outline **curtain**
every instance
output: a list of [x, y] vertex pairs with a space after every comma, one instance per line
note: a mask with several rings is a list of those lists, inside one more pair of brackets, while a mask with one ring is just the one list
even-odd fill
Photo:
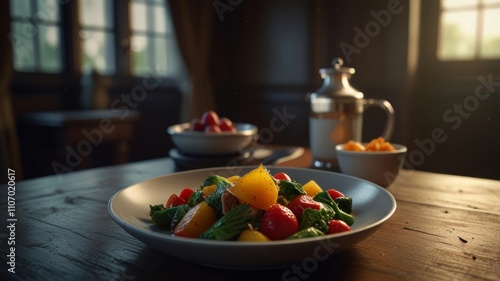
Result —
[[[9, 12], [8, 1], [3, 1], [4, 3], [0, 5], [0, 36], [4, 39], [0, 41], [0, 167], [5, 174], [7, 168], [16, 170], [16, 180], [22, 179], [22, 169], [19, 145], [17, 137], [17, 132], [12, 105], [10, 89], [10, 84], [12, 73], [12, 47], [8, 35], [10, 31]], [[7, 179], [4, 176], [0, 182], [3, 182]]]
[[211, 51], [214, 13], [216, 13], [212, 4], [213, 0], [166, 0], [168, 2], [176, 36], [177, 43], [189, 77], [188, 86], [183, 94], [182, 114], [181, 119], [185, 122], [189, 122], [192, 118], [201, 116], [203, 112], [210, 109], [215, 110], [214, 96], [208, 68]]

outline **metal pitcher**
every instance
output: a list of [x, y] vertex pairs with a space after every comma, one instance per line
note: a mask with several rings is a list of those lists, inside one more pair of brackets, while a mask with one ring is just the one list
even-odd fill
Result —
[[338, 164], [335, 149], [335, 145], [344, 143], [350, 140], [361, 142], [362, 133], [363, 111], [369, 107], [374, 106], [384, 109], [387, 115], [385, 128], [381, 136], [388, 141], [392, 135], [394, 123], [394, 111], [392, 106], [387, 100], [373, 99], [365, 99], [363, 93], [357, 90], [350, 85], [349, 80], [355, 72], [355, 68], [344, 67], [342, 59], [337, 58], [332, 61], [333, 68], [323, 68], [318, 71], [323, 79], [323, 84], [316, 92], [309, 94], [310, 110], [310, 145], [313, 161], [312, 166], [315, 168], [338, 171]]

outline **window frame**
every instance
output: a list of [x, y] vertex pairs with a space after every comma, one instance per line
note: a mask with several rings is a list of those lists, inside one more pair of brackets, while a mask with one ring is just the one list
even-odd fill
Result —
[[[13, 24], [16, 23], [22, 25], [23, 29], [27, 25], [36, 30], [30, 39], [33, 46], [34, 64], [34, 71], [19, 71], [25, 73], [59, 73], [64, 71], [64, 53], [61, 54], [59, 58], [61, 63], [60, 67], [60, 71], [42, 71], [42, 59], [41, 52], [42, 48], [40, 40], [40, 33], [39, 31], [41, 27], [54, 27], [59, 29], [58, 39], [60, 42], [61, 53], [63, 48], [62, 43], [63, 39], [62, 32], [63, 26], [60, 6], [56, 1], [55, 3], [59, 10], [59, 17], [56, 21], [44, 19], [36, 16], [40, 11], [36, 0], [27, 0], [31, 8], [35, 9], [29, 17], [11, 15], [12, 10], [9, 2], [9, 13], [10, 17], [9, 22], [11, 31], [8, 37], [11, 43], [14, 44], [13, 40], [21, 40], [18, 38], [24, 36], [16, 33], [13, 29]], [[13, 68], [15, 71], [15, 59], [13, 56]]]
[[446, 77], [453, 79], [466, 79], [464, 80], [474, 79], [478, 74], [491, 73], [496, 75], [500, 74], [500, 58], [464, 60], [441, 60], [438, 58], [439, 30], [439, 24], [441, 13], [441, 1], [420, 1], [420, 12], [419, 57], [419, 72], [428, 76], [436, 76], [436, 79]]
[[[12, 81], [11, 83], [13, 94], [32, 93], [47, 93], [54, 94], [54, 91], [63, 92], [63, 95], [69, 95], [73, 97], [63, 97], [62, 99], [73, 99], [79, 95], [79, 87], [82, 74], [81, 49], [81, 41], [78, 33], [80, 29], [80, 24], [78, 18], [78, 1], [58, 1], [60, 14], [62, 65], [61, 72], [50, 73], [46, 72], [28, 71], [17, 71], [12, 64]], [[133, 72], [131, 64], [131, 59], [130, 40], [132, 35], [130, 25], [130, 6], [131, 0], [114, 0], [112, 5], [117, 16], [114, 17], [115, 64], [116, 70], [114, 74], [102, 74], [109, 82], [110, 87], [128, 88], [141, 83], [149, 75], [141, 76], [136, 76]], [[166, 76], [161, 76], [161, 84], [158, 85], [158, 89], [177, 88], [177, 83], [174, 72]], [[2, 6], [8, 9], [10, 15], [10, 1], [8, 0]], [[12, 23], [12, 18], [10, 17], [7, 22]]]
[[[143, 3], [146, 7], [146, 30], [134, 30], [131, 23], [129, 23], [130, 28], [129, 29], [130, 34], [129, 37], [131, 43], [133, 36], [140, 36], [145, 37], [148, 42], [152, 42], [153, 39], [164, 39], [166, 43], [166, 47], [168, 48], [169, 41], [175, 40], [174, 32], [172, 26], [169, 34], [169, 28], [167, 25], [164, 33], [151, 29], [154, 25], [154, 21], [156, 16], [154, 12], [153, 7], [158, 6], [162, 6], [165, 8], [165, 12], [169, 12], [169, 8], [165, 1], [163, 2], [151, 0], [129, 0], [129, 13], [133, 3]], [[156, 46], [153, 44], [148, 44], [147, 49], [147, 53], [151, 55], [147, 57], [147, 64], [150, 70], [152, 66], [157, 59], [156, 57], [157, 53]], [[133, 58], [134, 52], [130, 50], [129, 54], [130, 62], [130, 71], [134, 76], [134, 60]], [[167, 57], [166, 65], [167, 69], [167, 74], [170, 66], [169, 60], [172, 59]], [[168, 25], [169, 18], [165, 16], [166, 24]], [[130, 13], [127, 19], [132, 20], [132, 16]]]
[[[460, 61], [483, 60], [495, 60], [500, 59], [500, 54], [496, 57], [481, 57], [481, 48], [484, 43], [482, 40], [485, 32], [484, 28], [485, 24], [485, 13], [490, 9], [496, 9], [500, 8], [500, 3], [495, 3], [485, 4], [483, 0], [477, 0], [478, 2], [473, 5], [467, 5], [459, 7], [450, 7], [444, 8], [441, 4], [439, 9], [438, 30], [438, 35], [441, 35], [441, 21], [443, 17], [446, 13], [463, 12], [469, 12], [473, 11], [477, 12], [476, 25], [475, 32], [475, 36], [473, 44], [474, 48], [474, 53], [472, 58], [462, 59], [459, 58], [441, 59], [441, 61]], [[437, 51], [439, 51], [440, 45], [443, 42], [438, 42]]]

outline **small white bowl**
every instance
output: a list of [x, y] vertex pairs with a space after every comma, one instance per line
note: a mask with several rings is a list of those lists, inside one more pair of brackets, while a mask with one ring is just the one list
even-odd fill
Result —
[[182, 152], [193, 155], [226, 155], [242, 153], [257, 137], [258, 128], [252, 124], [240, 123], [234, 124], [236, 128], [236, 132], [231, 132], [211, 133], [199, 131], [189, 131], [190, 123], [183, 123], [168, 127], [167, 131], [176, 147]]
[[[335, 147], [340, 169], [342, 173], [367, 180], [383, 187], [388, 187], [396, 178], [404, 163], [405, 155], [407, 151], [407, 147], [397, 144], [392, 144], [395, 149], [394, 151], [352, 151], [344, 149], [345, 144], [340, 144]], [[366, 145], [367, 143], [362, 144]]]

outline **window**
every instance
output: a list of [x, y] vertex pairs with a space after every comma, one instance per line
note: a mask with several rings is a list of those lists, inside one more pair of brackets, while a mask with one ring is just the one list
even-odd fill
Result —
[[437, 52], [437, 57], [442, 61], [453, 60], [500, 59], [500, 0], [442, 0], [440, 10], [439, 38]]
[[166, 1], [162, 0], [132, 0], [130, 6], [131, 48], [131, 56], [132, 64], [131, 69], [132, 73], [138, 76], [144, 75], [152, 71], [159, 75], [169, 75], [169, 65], [168, 50], [173, 48], [173, 32], [170, 23], [167, 19]]
[[115, 41], [114, 16], [112, 6], [112, 0], [79, 0], [79, 35], [81, 39], [81, 68], [83, 73], [93, 69], [103, 74], [114, 74], [116, 69], [115, 56]]
[[61, 72], [63, 68], [62, 48], [61, 39], [61, 23], [59, 6], [56, 0], [11, 0], [10, 4], [11, 24], [11, 32], [8, 37], [13, 47], [13, 66], [16, 71], [23, 72], [31, 72], [54, 73]]
[[10, 0], [11, 30], [9, 37], [13, 47], [13, 67], [19, 75], [19, 82], [23, 73], [44, 73], [74, 76], [94, 70], [103, 75], [113, 76], [130, 75], [140, 77], [153, 73], [164, 77], [174, 75], [180, 68], [172, 25], [166, 0], [79, 0], [73, 1], [63, 0]]

